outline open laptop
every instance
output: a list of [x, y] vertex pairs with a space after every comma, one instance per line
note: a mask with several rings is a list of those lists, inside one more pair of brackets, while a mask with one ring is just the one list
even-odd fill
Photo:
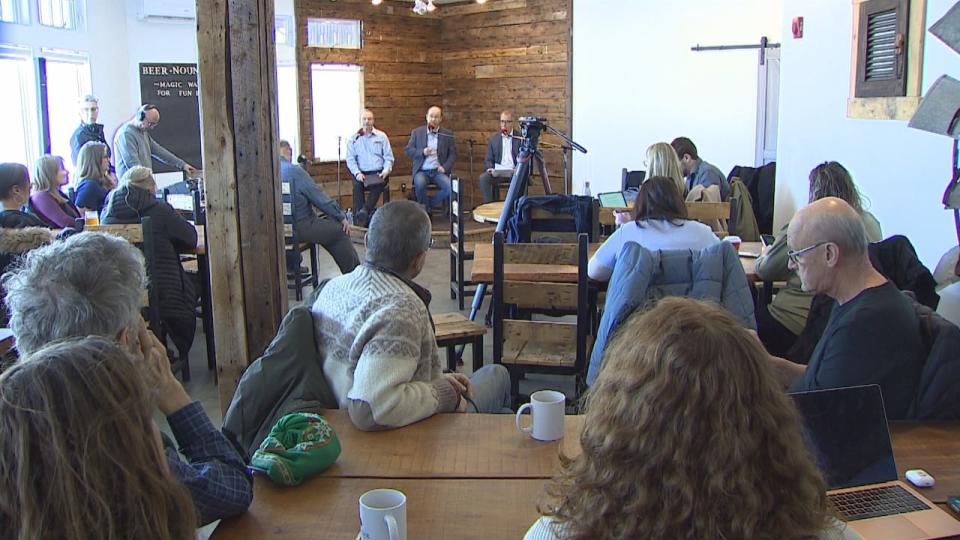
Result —
[[597, 195], [601, 207], [606, 208], [623, 208], [627, 207], [627, 203], [623, 191], [615, 191], [611, 192], [600, 193]]
[[879, 385], [870, 385], [791, 394], [803, 419], [805, 436], [808, 446], [815, 457], [828, 485], [828, 496], [843, 520], [866, 540], [890, 538], [899, 540], [937, 538], [960, 534], [960, 523], [899, 479]]

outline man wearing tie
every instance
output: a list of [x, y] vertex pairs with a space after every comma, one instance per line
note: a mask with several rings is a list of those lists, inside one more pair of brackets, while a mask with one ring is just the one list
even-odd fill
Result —
[[481, 175], [479, 180], [484, 203], [494, 202], [493, 185], [505, 182], [509, 183], [512, 178], [520, 146], [520, 139], [514, 131], [515, 127], [511, 111], [503, 111], [500, 115], [500, 131], [489, 138], [484, 164], [485, 172]]
[[[387, 135], [374, 127], [374, 114], [368, 109], [363, 109], [361, 116], [361, 129], [347, 140], [347, 167], [354, 176], [353, 189], [353, 206], [355, 224], [365, 227], [381, 194], [386, 186], [387, 180], [394, 163], [394, 157]], [[368, 192], [364, 201], [364, 190]]]
[[[442, 109], [438, 106], [431, 106], [426, 115], [426, 125], [413, 129], [404, 153], [413, 160], [412, 174], [417, 201], [423, 205], [429, 213], [432, 207], [438, 205], [449, 197], [450, 189], [450, 175], [456, 159], [456, 153], [453, 133], [449, 130], [440, 127], [442, 116]], [[427, 199], [427, 187], [431, 182], [440, 190], [434, 197]]]

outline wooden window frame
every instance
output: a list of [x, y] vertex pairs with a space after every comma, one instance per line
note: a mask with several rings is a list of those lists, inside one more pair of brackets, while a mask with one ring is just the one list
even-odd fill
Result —
[[924, 37], [926, 32], [926, 0], [908, 0], [908, 9], [907, 48], [905, 58], [905, 96], [892, 97], [857, 97], [858, 71], [861, 67], [858, 61], [861, 55], [861, 50], [867, 45], [861, 39], [861, 4], [870, 0], [852, 0], [853, 11], [851, 65], [851, 75], [847, 114], [849, 118], [869, 119], [909, 120], [919, 105], [922, 95], [922, 76]]

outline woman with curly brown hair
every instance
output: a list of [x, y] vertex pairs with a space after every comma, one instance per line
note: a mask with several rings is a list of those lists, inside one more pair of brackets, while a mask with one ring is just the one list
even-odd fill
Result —
[[158, 430], [153, 422], [153, 399], [141, 364], [112, 341], [93, 337], [53, 343], [33, 353], [0, 376], [0, 539], [52, 538], [65, 539], [194, 539], [197, 519], [189, 494], [167, 468]]
[[585, 426], [580, 439], [583, 454], [572, 458], [561, 456], [561, 472], [545, 487], [549, 499], [538, 508], [544, 516], [528, 532], [525, 539], [732, 538], [859, 538], [830, 515], [823, 479], [804, 444], [798, 414], [768, 368], [768, 357], [759, 342], [720, 307], [685, 298], [665, 298], [651, 310], [631, 315], [605, 353], [605, 366], [587, 395]]

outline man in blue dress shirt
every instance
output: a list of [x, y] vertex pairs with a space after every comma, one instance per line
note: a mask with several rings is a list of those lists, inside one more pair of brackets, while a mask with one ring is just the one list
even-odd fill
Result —
[[[361, 129], [347, 139], [347, 166], [354, 178], [352, 203], [355, 224], [366, 227], [380, 196], [387, 187], [388, 176], [393, 169], [394, 157], [387, 135], [374, 127], [374, 113], [368, 109], [364, 109], [361, 114]], [[368, 195], [364, 198], [364, 190]]]

